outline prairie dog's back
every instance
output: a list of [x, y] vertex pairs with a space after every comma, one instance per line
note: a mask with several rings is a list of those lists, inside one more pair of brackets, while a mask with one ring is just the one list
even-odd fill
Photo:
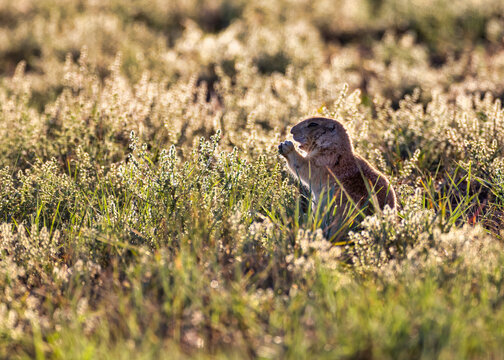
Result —
[[[390, 209], [394, 209], [396, 205], [395, 193], [385, 175], [375, 169], [363, 158], [359, 154], [354, 154], [355, 158], [356, 164], [360, 171], [348, 178], [342, 180], [342, 184], [346, 191], [351, 195], [353, 199], [357, 201], [370, 195], [369, 191], [372, 190], [372, 193], [376, 195], [381, 209], [383, 209], [385, 205], [389, 205]], [[365, 184], [365, 179], [369, 183]]]

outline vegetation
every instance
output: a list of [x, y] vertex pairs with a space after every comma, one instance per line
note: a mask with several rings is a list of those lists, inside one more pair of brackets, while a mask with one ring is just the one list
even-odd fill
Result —
[[[298, 1], [192, 0], [186, 1], [0, 0], [0, 358], [262, 358], [423, 359], [499, 358], [504, 352], [504, 259], [502, 230], [504, 210], [504, 18], [504, 3], [497, 0], [330, 0]], [[387, 210], [348, 222], [332, 243], [323, 237], [324, 208], [310, 208], [310, 194], [288, 173], [276, 147], [294, 123], [316, 113], [343, 121], [352, 136], [357, 151], [391, 178], [401, 204], [397, 214]]]

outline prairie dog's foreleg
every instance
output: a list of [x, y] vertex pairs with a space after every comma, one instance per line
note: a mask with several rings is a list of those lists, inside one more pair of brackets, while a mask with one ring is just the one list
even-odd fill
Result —
[[307, 187], [310, 183], [310, 174], [311, 176], [310, 162], [304, 157], [295, 150], [294, 145], [291, 141], [283, 141], [278, 147], [279, 153], [286, 158], [290, 171], [303, 182]]

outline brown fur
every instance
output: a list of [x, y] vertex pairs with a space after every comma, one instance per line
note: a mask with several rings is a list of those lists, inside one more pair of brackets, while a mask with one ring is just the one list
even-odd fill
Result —
[[314, 195], [314, 200], [317, 204], [323, 190], [326, 195], [328, 190], [333, 190], [333, 194], [341, 193], [341, 186], [346, 194], [358, 205], [364, 204], [365, 200], [370, 198], [369, 190], [373, 189], [370, 195], [375, 196], [381, 209], [387, 205], [393, 210], [396, 206], [396, 195], [386, 176], [374, 168], [364, 159], [354, 152], [351, 140], [344, 126], [336, 120], [322, 117], [315, 117], [304, 120], [293, 127], [291, 131], [295, 141], [300, 144], [300, 148], [306, 152], [306, 156], [303, 156], [296, 151], [292, 142], [286, 141], [279, 145], [279, 153], [286, 158], [289, 168], [295, 176], [299, 177], [303, 184], [311, 188]]

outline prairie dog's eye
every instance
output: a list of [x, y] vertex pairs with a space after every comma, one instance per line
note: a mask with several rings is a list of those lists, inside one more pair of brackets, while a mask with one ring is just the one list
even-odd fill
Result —
[[309, 126], [306, 127], [311, 128], [318, 126], [318, 124], [314, 122], [311, 123], [307, 125]]

